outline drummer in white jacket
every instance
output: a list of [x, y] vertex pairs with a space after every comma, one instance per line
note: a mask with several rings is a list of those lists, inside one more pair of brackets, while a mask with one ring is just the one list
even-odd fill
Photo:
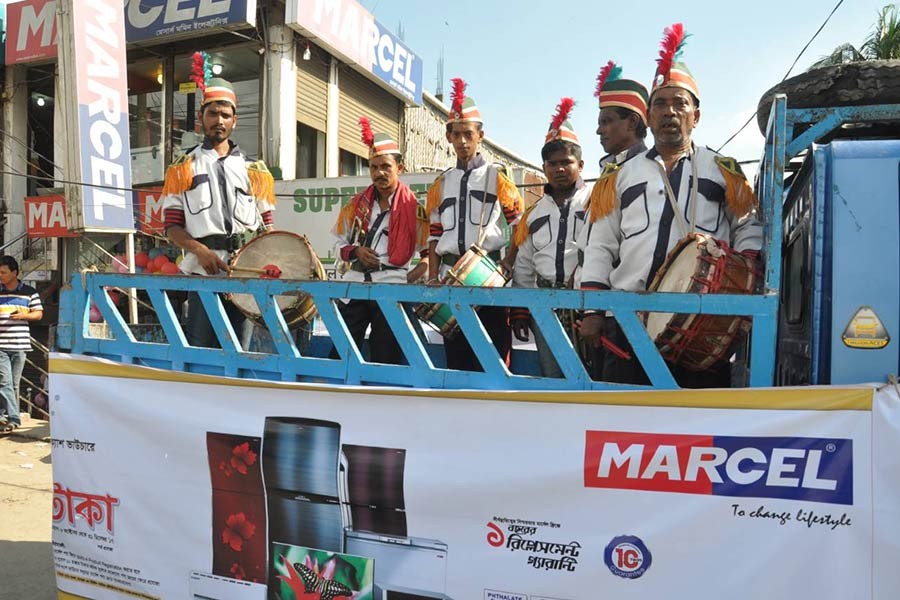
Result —
[[[684, 35], [679, 25], [666, 30], [666, 38], [650, 96], [649, 126], [654, 136], [654, 147], [622, 164], [608, 164], [592, 191], [589, 218], [593, 226], [585, 254], [580, 289], [603, 289], [645, 291], [673, 247], [690, 232], [699, 232], [727, 242], [736, 250], [757, 259], [762, 245], [762, 228], [757, 216], [757, 200], [736, 162], [692, 143], [692, 132], [700, 120], [700, 95], [695, 81], [685, 65], [679, 61]], [[728, 360], [724, 358], [706, 371], [698, 373], [671, 366], [676, 381], [683, 387], [729, 387], [731, 378]], [[603, 380], [621, 383], [647, 384], [648, 380], [637, 359], [623, 359], [607, 352], [603, 370]], [[630, 351], [630, 345], [616, 322], [599, 312], [583, 318], [582, 334], [591, 339], [604, 335], [621, 348]]]
[[[515, 230], [512, 243], [518, 248], [513, 273], [513, 284], [517, 287], [536, 288], [563, 288], [568, 286], [578, 263], [578, 250], [576, 244], [585, 222], [585, 207], [590, 191], [581, 177], [583, 166], [581, 145], [568, 119], [568, 115], [574, 103], [571, 98], [563, 98], [552, 121], [541, 152], [545, 176], [549, 183], [545, 185], [543, 197], [526, 211]], [[530, 317], [527, 308], [510, 308], [510, 315], [513, 334], [521, 341], [527, 340], [529, 325], [534, 334], [541, 372], [544, 377], [562, 377], [562, 373], [542, 333]]]
[[[207, 275], [225, 274], [229, 271], [228, 260], [243, 243], [243, 234], [262, 228], [271, 229], [275, 201], [274, 179], [262, 161], [249, 161], [230, 137], [237, 122], [236, 96], [232, 84], [220, 78], [212, 78], [205, 85], [199, 115], [202, 124], [204, 137], [203, 143], [185, 152], [166, 171], [162, 200], [167, 238], [187, 253], [179, 267], [184, 274]], [[188, 297], [189, 308], [184, 327], [186, 339], [193, 346], [219, 348], [219, 343], [196, 291]], [[225, 302], [225, 309], [234, 328], [238, 333], [244, 318], [234, 305]]]

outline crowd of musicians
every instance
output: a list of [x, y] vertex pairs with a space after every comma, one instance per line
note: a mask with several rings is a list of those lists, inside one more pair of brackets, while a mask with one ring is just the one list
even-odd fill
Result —
[[[574, 102], [563, 97], [553, 116], [540, 152], [547, 181], [542, 198], [526, 209], [518, 189], [500, 165], [488, 163], [478, 151], [485, 134], [483, 115], [461, 79], [454, 79], [445, 136], [456, 154], [456, 164], [436, 177], [423, 204], [399, 178], [405, 169], [399, 143], [387, 134], [372, 131], [367, 118], [360, 118], [363, 142], [368, 146], [372, 184], [342, 208], [333, 229], [339, 276], [348, 281], [440, 285], [486, 285], [478, 269], [495, 270], [517, 287], [647, 291], [680, 240], [697, 233], [712, 237], [753, 265], [757, 265], [763, 237], [755, 196], [736, 162], [692, 142], [692, 133], [700, 118], [700, 90], [682, 58], [685, 35], [680, 23], [666, 29], [651, 88], [623, 76], [622, 68], [610, 61], [597, 76], [598, 132], [605, 154], [600, 163], [603, 173], [591, 186], [582, 179], [584, 161], [580, 141], [568, 118]], [[233, 241], [243, 232], [271, 227], [274, 196], [271, 178], [262, 162], [248, 162], [228, 136], [237, 121], [237, 100], [228, 81], [213, 79], [207, 82], [200, 114], [206, 140], [167, 169], [164, 205], [168, 238], [190, 254], [181, 264], [185, 273], [214, 274], [228, 270], [228, 255], [237, 249]], [[594, 379], [622, 383], [650, 383], [617, 321], [601, 311], [560, 314], [573, 333], [587, 368]], [[483, 306], [477, 314], [500, 357], [508, 364], [512, 339], [534, 339], [544, 377], [562, 377], [550, 347], [526, 309]], [[355, 343], [361, 350], [368, 330], [368, 360], [396, 365], [406, 361], [389, 325], [374, 300], [346, 300], [338, 307]], [[416, 308], [416, 315], [442, 330], [449, 369], [480, 370], [479, 362], [466, 340], [437, 306]], [[729, 352], [702, 371], [671, 365], [676, 380], [685, 387], [730, 386]], [[191, 310], [185, 329], [190, 344], [215, 345], [204, 310]], [[653, 145], [645, 145], [648, 130], [653, 134]]]

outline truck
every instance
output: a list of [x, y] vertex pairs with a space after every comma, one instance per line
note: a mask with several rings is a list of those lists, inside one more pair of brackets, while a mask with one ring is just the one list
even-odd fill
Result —
[[[63, 299], [51, 374], [54, 448], [54, 550], [61, 597], [316, 598], [593, 599], [602, 597], [895, 598], [900, 591], [900, 475], [900, 399], [894, 374], [900, 369], [896, 335], [900, 328], [900, 140], [869, 124], [900, 122], [900, 104], [796, 107], [785, 94], [772, 96], [756, 187], [765, 233], [761, 289], [754, 294], [698, 294], [389, 285], [269, 279], [194, 278], [102, 273], [75, 273]], [[733, 364], [743, 386], [725, 390], [680, 390], [642, 320], [648, 312], [744, 316], [752, 327]], [[619, 321], [652, 386], [617, 385], [590, 379], [556, 311], [607, 310]], [[552, 380], [535, 375], [533, 349], [516, 348], [511, 370], [501, 361], [474, 312], [482, 305], [528, 306], [565, 376]], [[371, 364], [354, 344], [335, 306], [342, 298], [373, 299], [383, 310], [407, 358], [406, 365]], [[410, 309], [421, 303], [447, 304], [483, 367], [474, 373], [443, 369], [439, 343], [416, 323]], [[252, 295], [272, 340], [269, 351], [244, 350], [223, 312], [223, 295]], [[187, 346], [170, 294], [197, 291], [221, 340], [221, 350]], [[166, 341], [141, 342], [104, 292], [111, 287], [140, 290], [156, 313]], [[327, 333], [304, 346], [294, 338], [275, 300], [299, 289], [313, 299]], [[102, 334], [88, 320], [92, 302], [105, 319]]]

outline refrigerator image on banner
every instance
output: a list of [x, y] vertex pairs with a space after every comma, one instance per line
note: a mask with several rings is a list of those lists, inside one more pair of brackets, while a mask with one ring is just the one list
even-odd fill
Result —
[[283, 574], [284, 565], [276, 564], [275, 544], [304, 548], [333, 553], [342, 553], [344, 549], [344, 528], [349, 525], [349, 513], [340, 498], [341, 482], [340, 425], [334, 422], [290, 417], [266, 417], [262, 447], [262, 465], [268, 515], [269, 569], [269, 599], [278, 599], [279, 574]]
[[344, 444], [342, 450], [347, 469], [348, 500], [352, 517], [352, 528], [347, 528], [345, 549], [350, 554], [374, 559], [375, 571], [374, 600], [446, 600], [447, 545], [439, 541], [408, 536], [404, 494], [404, 477], [406, 450]]

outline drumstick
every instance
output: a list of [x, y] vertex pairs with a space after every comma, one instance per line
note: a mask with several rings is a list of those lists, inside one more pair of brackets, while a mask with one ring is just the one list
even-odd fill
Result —
[[251, 272], [261, 274], [265, 278], [279, 278], [283, 272], [277, 266], [270, 264], [260, 268], [237, 266], [231, 266], [231, 269], [240, 271]]
[[621, 348], [605, 336], [600, 335], [600, 343], [610, 351], [621, 359], [626, 360], [632, 360], [632, 355], [626, 351]]

